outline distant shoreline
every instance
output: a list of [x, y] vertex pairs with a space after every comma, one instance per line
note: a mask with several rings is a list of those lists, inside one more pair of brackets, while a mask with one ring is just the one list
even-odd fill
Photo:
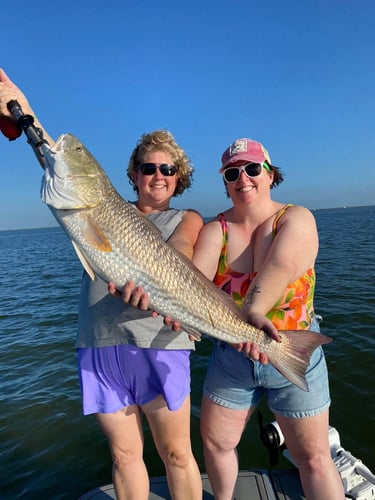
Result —
[[[375, 205], [367, 205], [353, 206], [347, 205], [349, 206], [345, 206], [326, 208], [308, 208], [313, 212], [319, 212], [336, 210], [351, 209], [367, 209], [375, 207]], [[60, 227], [56, 222], [56, 225], [37, 227], [30, 227], [10, 229], [0, 229], [0, 232], [21, 231], [34, 230], [42, 230], [60, 228]], [[202, 217], [206, 220], [213, 219], [216, 215]]]

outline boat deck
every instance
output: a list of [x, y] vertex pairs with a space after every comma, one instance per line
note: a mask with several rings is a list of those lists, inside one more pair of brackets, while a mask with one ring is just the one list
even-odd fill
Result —
[[[299, 478], [298, 471], [293, 469], [289, 470], [276, 470], [262, 470], [240, 471], [237, 482], [235, 491], [234, 500], [301, 500], [305, 499]], [[171, 498], [168, 492], [166, 477], [157, 477], [151, 479], [149, 500], [170, 500]], [[81, 500], [107, 500], [116, 498], [113, 485], [107, 485], [93, 489], [79, 498]], [[203, 488], [203, 500], [215, 500], [206, 474], [202, 474]]]

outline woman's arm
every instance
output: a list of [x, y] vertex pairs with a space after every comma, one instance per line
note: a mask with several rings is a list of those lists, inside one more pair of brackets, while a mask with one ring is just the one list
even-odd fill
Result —
[[303, 207], [290, 207], [279, 220], [277, 233], [252, 283], [245, 298], [243, 309], [246, 315], [260, 314], [266, 315], [283, 294], [288, 285], [298, 278], [308, 269], [314, 265], [318, 250], [318, 235], [315, 220], [311, 212]]
[[199, 237], [194, 248], [194, 254], [192, 260], [194, 264], [206, 277], [212, 281], [214, 278], [216, 273], [221, 252], [222, 240], [222, 230], [219, 221], [211, 221], [204, 226], [200, 232]]
[[200, 214], [193, 210], [186, 210], [181, 221], [173, 233], [168, 240], [168, 243], [174, 248], [178, 250], [185, 255], [191, 260], [192, 259], [194, 247], [196, 243], [200, 232], [203, 226], [203, 220]]

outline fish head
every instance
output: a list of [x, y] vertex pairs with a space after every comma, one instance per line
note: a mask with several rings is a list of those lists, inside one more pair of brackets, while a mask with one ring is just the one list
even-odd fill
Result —
[[86, 209], [95, 207], [105, 200], [106, 194], [111, 185], [103, 169], [84, 145], [73, 134], [62, 134], [53, 146], [42, 145], [45, 162], [45, 169], [41, 187], [41, 198], [47, 205], [56, 209], [66, 210], [79, 209]]

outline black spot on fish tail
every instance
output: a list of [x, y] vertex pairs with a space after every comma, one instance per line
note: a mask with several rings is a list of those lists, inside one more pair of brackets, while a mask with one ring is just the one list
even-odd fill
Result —
[[309, 391], [305, 375], [310, 359], [312, 352], [319, 346], [331, 342], [331, 338], [316, 332], [297, 330], [290, 330], [286, 331], [278, 331], [282, 340], [279, 344], [280, 351], [275, 355], [268, 354], [269, 360], [273, 365], [283, 376], [303, 390]]

